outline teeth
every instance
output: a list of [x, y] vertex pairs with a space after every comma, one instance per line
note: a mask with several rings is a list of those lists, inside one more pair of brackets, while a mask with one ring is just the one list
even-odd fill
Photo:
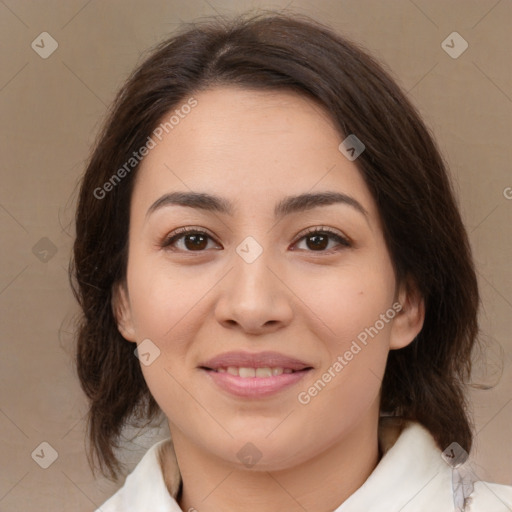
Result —
[[249, 368], [241, 367], [238, 369], [239, 375], [239, 376], [243, 378], [254, 377], [256, 376], [256, 369], [252, 368]]
[[257, 368], [255, 372], [255, 376], [258, 377], [268, 377], [272, 376], [272, 372], [270, 367], [264, 367], [262, 368]]
[[244, 367], [238, 367], [230, 366], [226, 368], [218, 368], [216, 371], [219, 373], [226, 373], [244, 378], [263, 378], [280, 375], [284, 373], [287, 374], [293, 373], [293, 370], [288, 368], [276, 367], [271, 368], [269, 367], [254, 368]]

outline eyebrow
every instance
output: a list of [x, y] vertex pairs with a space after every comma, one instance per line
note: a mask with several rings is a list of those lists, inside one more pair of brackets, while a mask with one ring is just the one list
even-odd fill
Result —
[[[298, 195], [285, 197], [277, 203], [274, 209], [274, 218], [280, 218], [295, 213], [304, 212], [320, 206], [326, 206], [334, 204], [344, 204], [350, 206], [368, 218], [368, 212], [356, 199], [343, 193], [327, 191], [328, 192], [310, 193], [305, 193]], [[227, 199], [217, 196], [205, 193], [195, 192], [172, 192], [162, 196], [151, 205], [146, 213], [146, 218], [156, 211], [162, 208], [175, 205], [188, 207], [232, 216], [234, 212], [234, 207]]]

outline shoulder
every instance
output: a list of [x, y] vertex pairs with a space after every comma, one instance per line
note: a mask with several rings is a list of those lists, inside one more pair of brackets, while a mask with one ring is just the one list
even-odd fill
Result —
[[512, 486], [498, 484], [481, 481], [476, 481], [473, 486], [473, 491], [467, 501], [465, 512], [512, 512]]
[[512, 487], [482, 481], [473, 469], [470, 460], [461, 466], [455, 467], [447, 462], [429, 431], [419, 423], [392, 418], [381, 418], [379, 432], [379, 442], [383, 456], [372, 473], [360, 488], [339, 507], [336, 512], [419, 512], [435, 510], [437, 512], [512, 512]]
[[127, 476], [123, 486], [109, 499], [94, 512], [136, 512], [149, 509], [155, 512], [171, 512], [180, 511], [178, 504], [168, 492], [160, 463], [160, 452], [170, 443], [167, 439], [154, 444], [146, 453], [131, 473]]
[[444, 504], [442, 497], [444, 494], [446, 501], [446, 506], [453, 507], [454, 512], [512, 512], [512, 486], [482, 481], [471, 456], [464, 464], [453, 466], [447, 462], [446, 456], [435, 443], [433, 438], [426, 428], [417, 423], [409, 423], [407, 428], [400, 435], [403, 441], [402, 449], [413, 444], [423, 448], [417, 452], [417, 460], [424, 462], [434, 476], [431, 483], [425, 488], [427, 501], [434, 499], [439, 501], [439, 505]]

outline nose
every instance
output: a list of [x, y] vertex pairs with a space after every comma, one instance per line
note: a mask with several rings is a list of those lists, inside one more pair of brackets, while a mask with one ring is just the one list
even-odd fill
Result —
[[292, 303], [293, 293], [286, 285], [281, 272], [276, 268], [275, 262], [269, 261], [265, 250], [256, 260], [249, 263], [235, 253], [234, 267], [220, 283], [219, 296], [215, 310], [217, 321], [227, 328], [236, 328], [248, 334], [261, 334], [273, 332], [286, 326], [291, 322], [293, 314]]

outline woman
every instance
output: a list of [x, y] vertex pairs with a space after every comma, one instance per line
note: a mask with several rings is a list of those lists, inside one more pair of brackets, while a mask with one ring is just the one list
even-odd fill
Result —
[[101, 507], [101, 511], [256, 510], [375, 512], [435, 510], [512, 511], [512, 488], [478, 481], [466, 460], [473, 437], [464, 391], [470, 372], [470, 356], [477, 332], [478, 289], [468, 241], [441, 156], [418, 114], [386, 72], [360, 48], [307, 18], [274, 14], [200, 23], [162, 43], [132, 75], [119, 93], [84, 175], [77, 212], [74, 257], [75, 292], [84, 313], [78, 336], [77, 366], [81, 383], [90, 401], [89, 432], [92, 450], [105, 474], [116, 477], [121, 469], [115, 451], [123, 426], [133, 420], [149, 421], [164, 412], [173, 438], [153, 445], [117, 493]]

